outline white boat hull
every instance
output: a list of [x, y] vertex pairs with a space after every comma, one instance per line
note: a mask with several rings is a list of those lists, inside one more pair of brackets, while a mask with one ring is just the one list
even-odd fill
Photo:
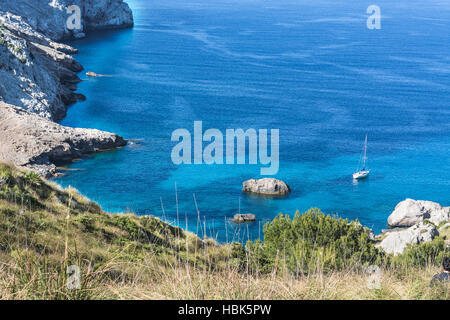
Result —
[[358, 180], [363, 179], [368, 177], [370, 172], [369, 170], [365, 171], [361, 171], [353, 174], [353, 178], [356, 180]]

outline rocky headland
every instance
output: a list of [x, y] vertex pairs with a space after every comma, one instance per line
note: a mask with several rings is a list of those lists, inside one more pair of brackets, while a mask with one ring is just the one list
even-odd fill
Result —
[[[0, 161], [31, 169], [48, 178], [56, 174], [55, 164], [72, 160], [80, 157], [84, 154], [122, 146], [126, 143], [124, 139], [114, 134], [97, 130], [68, 128], [55, 123], [65, 117], [68, 106], [86, 98], [81, 94], [76, 92], [78, 83], [82, 80], [76, 74], [84, 69], [72, 56], [78, 52], [76, 48], [57, 42], [63, 40], [78, 38], [91, 30], [110, 28], [125, 28], [133, 26], [133, 17], [130, 8], [121, 0], [38, 0], [34, 1], [22, 0], [10, 1], [0, 0]], [[67, 7], [77, 5], [81, 10], [81, 27], [76, 30], [69, 30], [66, 22], [69, 16]]]
[[388, 219], [388, 225], [392, 228], [385, 231], [377, 237], [379, 241], [378, 246], [386, 252], [396, 255], [401, 254], [407, 248], [408, 244], [417, 244], [429, 242], [441, 234], [450, 235], [450, 207], [444, 207], [435, 202], [407, 199], [398, 204]]
[[9, 163], [13, 163], [17, 166], [30, 168], [37, 172], [42, 176], [47, 177], [53, 177], [56, 173], [56, 168], [55, 163], [67, 162], [77, 158], [81, 158], [85, 154], [113, 148], [127, 144], [123, 138], [115, 134], [92, 129], [85, 129], [65, 127], [32, 113], [27, 112], [20, 108], [0, 102], [0, 130], [2, 133], [0, 136], [0, 159], [5, 162]]

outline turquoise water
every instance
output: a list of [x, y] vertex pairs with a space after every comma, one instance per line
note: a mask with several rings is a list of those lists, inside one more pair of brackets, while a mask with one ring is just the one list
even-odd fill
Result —
[[[223, 241], [261, 237], [261, 224], [282, 212], [291, 214], [316, 206], [328, 213], [359, 220], [377, 232], [386, 227], [387, 217], [399, 201], [409, 198], [432, 200], [450, 206], [450, 47], [449, 43], [450, 5], [444, 1], [377, 1], [382, 11], [382, 30], [367, 30], [366, 23], [368, 3], [357, 1], [191, 1], [154, 1], [134, 0], [129, 2], [135, 13], [135, 29], [100, 32], [72, 44], [81, 50], [77, 58], [89, 70], [109, 76], [87, 80], [80, 84], [79, 91], [87, 96], [87, 100], [70, 108], [63, 125], [96, 128], [118, 133], [135, 142], [120, 150], [98, 154], [71, 165], [73, 171], [56, 180], [64, 186], [71, 185], [112, 212], [132, 211], [138, 214], [153, 214], [178, 225], [174, 184], [178, 189], [178, 218], [180, 226], [203, 233]], [[288, 197], [271, 199], [241, 194], [241, 182], [247, 179], [259, 177], [259, 165], [174, 165], [171, 161], [171, 133], [178, 128], [193, 130], [194, 120], [202, 120], [205, 128], [280, 129], [280, 170], [277, 177], [286, 181], [294, 191]], [[369, 136], [368, 157], [372, 172], [369, 179], [354, 184], [351, 175], [358, 163], [362, 143], [366, 132]], [[253, 212], [259, 220], [252, 224], [237, 226], [227, 220], [238, 211], [240, 201], [241, 212]], [[195, 210], [194, 193], [200, 213]]]

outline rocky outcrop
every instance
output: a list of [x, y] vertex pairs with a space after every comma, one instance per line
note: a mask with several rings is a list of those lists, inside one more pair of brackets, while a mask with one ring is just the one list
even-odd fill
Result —
[[253, 214], [247, 213], [249, 214], [236, 214], [233, 219], [233, 220], [235, 223], [239, 223], [252, 222], [256, 220], [256, 216]]
[[386, 252], [396, 255], [403, 253], [409, 244], [418, 244], [432, 241], [437, 236], [439, 236], [440, 232], [445, 230], [450, 221], [450, 207], [444, 207], [437, 203], [429, 201], [419, 201], [411, 199], [406, 199], [398, 204], [388, 219], [388, 224], [392, 229], [385, 231], [378, 237], [382, 241], [377, 245]]
[[[0, 0], [0, 10], [24, 17], [25, 21], [35, 30], [45, 35], [55, 41], [83, 37], [85, 33], [91, 30], [118, 28], [127, 28], [133, 26], [133, 15], [131, 10], [127, 4], [121, 0], [14, 0]], [[77, 6], [80, 10], [80, 28], [71, 30], [72, 26], [67, 23], [68, 20], [74, 12], [67, 9], [71, 6]]]
[[450, 207], [443, 207], [439, 204], [431, 201], [421, 201], [410, 199], [406, 199], [398, 204], [388, 219], [388, 225], [391, 227], [409, 227], [417, 224], [426, 219], [427, 219], [437, 225], [444, 221], [448, 221], [450, 218]]
[[[55, 42], [57, 40], [83, 36], [86, 30], [133, 26], [132, 10], [121, 0], [5, 0], [0, 1], [0, 161], [32, 169], [46, 177], [52, 177], [56, 171], [55, 164], [70, 161], [87, 153], [123, 146], [126, 142], [118, 135], [97, 130], [62, 127], [55, 123], [63, 118], [69, 105], [86, 98], [83, 95], [75, 92], [80, 79], [76, 74], [84, 68], [71, 56], [78, 51], [67, 45]], [[70, 4], [80, 7], [82, 27], [74, 31], [68, 29], [66, 22], [69, 15], [66, 10]]]
[[24, 167], [35, 170], [43, 176], [48, 177], [54, 176], [56, 172], [56, 168], [55, 163], [67, 162], [80, 157], [86, 154], [122, 146], [126, 144], [125, 140], [115, 134], [92, 129], [82, 129], [65, 127], [36, 115], [22, 110], [22, 109], [0, 102], [0, 143], [0, 159], [5, 162], [12, 163], [20, 167]]
[[91, 77], [102, 77], [103, 75], [98, 74], [94, 72], [88, 72], [87, 71], [86, 76]]
[[36, 32], [20, 17], [8, 13], [0, 12], [4, 22], [0, 25], [0, 96], [3, 101], [45, 118], [57, 121], [63, 118], [66, 114], [67, 106], [85, 98], [82, 95], [74, 92], [77, 88], [76, 84], [81, 81], [77, 75], [83, 68], [70, 54], [76, 53], [76, 50], [69, 46], [56, 43], [43, 35]]
[[396, 230], [388, 231], [386, 236], [379, 245], [385, 252], [394, 254], [395, 255], [401, 254], [409, 244], [418, 244], [431, 241], [437, 236], [439, 236], [439, 233], [435, 225], [431, 223], [426, 223], [420, 222], [420, 223], [409, 228], [405, 229]]
[[280, 180], [272, 178], [264, 178], [262, 179], [251, 179], [243, 182], [243, 187], [242, 191], [251, 193], [267, 195], [286, 195], [291, 191], [289, 186], [284, 182]]

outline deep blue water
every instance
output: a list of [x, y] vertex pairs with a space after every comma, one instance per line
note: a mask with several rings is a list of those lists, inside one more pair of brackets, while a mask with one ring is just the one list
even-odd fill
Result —
[[[64, 186], [71, 185], [112, 212], [128, 211], [155, 215], [177, 224], [174, 185], [178, 187], [180, 226], [184, 227], [187, 216], [190, 231], [197, 231], [197, 214], [193, 197], [194, 192], [207, 234], [225, 240], [260, 237], [260, 225], [282, 212], [291, 214], [316, 206], [328, 213], [359, 220], [377, 232], [386, 227], [387, 217], [399, 201], [409, 198], [432, 200], [450, 206], [450, 4], [446, 1], [376, 1], [382, 11], [382, 30], [367, 30], [366, 25], [368, 3], [361, 1], [200, 0], [158, 1], [128, 0], [135, 12], [135, 29], [100, 32], [72, 44], [81, 50], [77, 58], [89, 71], [105, 74], [110, 77], [88, 79], [80, 84], [79, 91], [87, 96], [87, 100], [70, 108], [63, 125], [95, 128], [115, 132], [137, 142], [120, 150], [98, 154], [69, 166], [78, 170], [56, 180]], [[259, 165], [173, 165], [170, 156], [174, 143], [170, 141], [172, 131], [178, 128], [193, 130], [193, 120], [202, 120], [204, 128], [280, 129], [280, 171], [276, 177], [286, 181], [294, 191], [286, 198], [273, 200], [241, 194], [241, 181], [259, 176]], [[358, 163], [362, 143], [366, 132], [369, 137], [368, 155], [372, 172], [369, 180], [353, 183], [351, 175]], [[258, 216], [257, 223], [237, 227], [226, 220], [238, 211], [240, 198], [242, 212], [252, 212]]]

